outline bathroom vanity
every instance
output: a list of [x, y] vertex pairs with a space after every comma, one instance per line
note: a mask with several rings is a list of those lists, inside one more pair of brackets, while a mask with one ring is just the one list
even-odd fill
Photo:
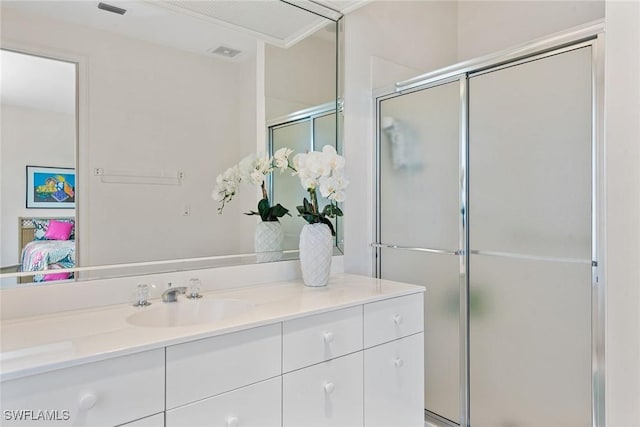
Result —
[[340, 273], [323, 289], [306, 288], [297, 280], [207, 293], [199, 300], [180, 299], [170, 304], [154, 299], [149, 307], [134, 307], [130, 304], [11, 320], [2, 323], [2, 426], [49, 425], [44, 419], [58, 426], [221, 426], [225, 427], [268, 426], [423, 426], [423, 287]]

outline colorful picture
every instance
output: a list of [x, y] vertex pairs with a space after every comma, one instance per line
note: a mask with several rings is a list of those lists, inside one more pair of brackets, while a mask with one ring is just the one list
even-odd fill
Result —
[[27, 166], [27, 193], [26, 208], [75, 208], [75, 196], [76, 178], [75, 169], [69, 168], [39, 167], [37, 166]]

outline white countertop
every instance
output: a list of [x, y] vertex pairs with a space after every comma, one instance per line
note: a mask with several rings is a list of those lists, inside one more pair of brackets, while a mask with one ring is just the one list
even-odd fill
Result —
[[[212, 322], [178, 327], [143, 327], [130, 324], [126, 319], [137, 312], [166, 304], [158, 300], [151, 300], [152, 306], [140, 308], [127, 304], [58, 313], [4, 321], [0, 326], [0, 382], [34, 374], [162, 347], [333, 310], [424, 291], [424, 287], [355, 275], [340, 274], [332, 276], [328, 286], [321, 288], [304, 287], [301, 281], [280, 282], [205, 293], [201, 301], [212, 299], [229, 299], [245, 301], [253, 305], [248, 311]], [[194, 302], [181, 296], [176, 304], [193, 304]]]

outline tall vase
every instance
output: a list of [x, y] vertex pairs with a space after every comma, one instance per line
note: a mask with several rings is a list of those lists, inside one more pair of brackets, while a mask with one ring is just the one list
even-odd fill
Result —
[[284, 232], [281, 223], [277, 221], [261, 221], [256, 226], [254, 238], [254, 249], [256, 253], [257, 262], [260, 263], [278, 261], [282, 259], [283, 253], [282, 253], [284, 238]]
[[313, 224], [307, 224], [301, 229], [299, 246], [301, 267], [304, 284], [311, 287], [319, 287], [326, 286], [329, 280], [333, 250], [333, 238], [329, 228], [326, 224], [318, 223]]

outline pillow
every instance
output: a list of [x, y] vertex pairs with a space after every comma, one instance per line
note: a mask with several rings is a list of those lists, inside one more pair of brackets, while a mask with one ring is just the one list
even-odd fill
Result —
[[[34, 227], [34, 240], [45, 240], [48, 238], [45, 237], [49, 224], [52, 220], [46, 219], [41, 219], [35, 218], [30, 220]], [[61, 218], [56, 220], [62, 222], [67, 222], [73, 224], [73, 227], [69, 238], [64, 240], [75, 240], [75, 220], [72, 218]]]
[[73, 224], [69, 222], [63, 222], [54, 220], [50, 220], [47, 230], [44, 237], [48, 240], [69, 240], [73, 226]]
[[44, 274], [43, 281], [52, 281], [69, 279], [70, 277], [70, 273], [52, 273], [48, 274]]
[[46, 240], [45, 236], [49, 222], [49, 220], [43, 219], [33, 219], [32, 222], [35, 229], [34, 234], [34, 239], [37, 240]]

